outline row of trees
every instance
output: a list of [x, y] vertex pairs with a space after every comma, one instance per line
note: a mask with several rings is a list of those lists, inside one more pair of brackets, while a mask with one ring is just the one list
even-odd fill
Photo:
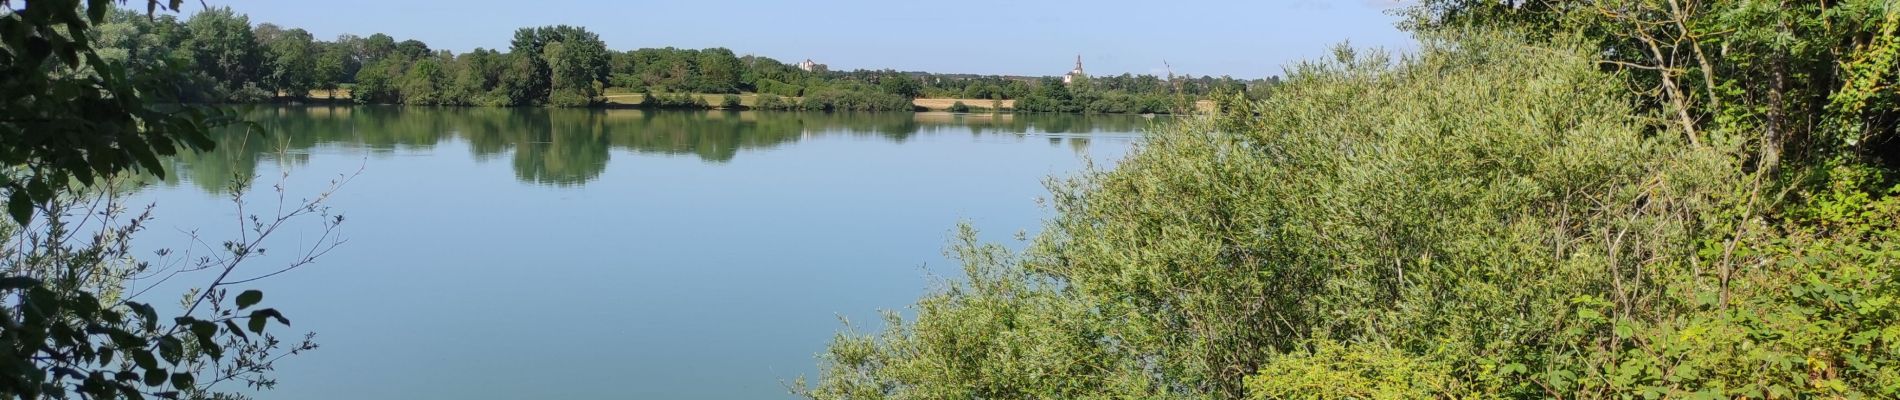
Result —
[[[906, 99], [924, 97], [1027, 100], [1027, 111], [1066, 112], [1166, 112], [1164, 97], [1203, 98], [1219, 91], [1262, 95], [1273, 80], [1242, 81], [1226, 77], [1173, 78], [1125, 75], [1082, 80], [1070, 88], [1050, 88], [1050, 78], [930, 74], [889, 70], [807, 71], [771, 58], [737, 54], [727, 49], [648, 48], [614, 52], [595, 34], [581, 27], [557, 26], [518, 29], [507, 51], [480, 48], [461, 54], [435, 49], [418, 40], [401, 40], [379, 33], [364, 37], [344, 34], [333, 40], [318, 40], [305, 30], [268, 24], [253, 25], [247, 16], [226, 8], [211, 8], [182, 21], [168, 14], [153, 18], [128, 10], [113, 11], [95, 39], [103, 54], [114, 60], [151, 65], [184, 65], [194, 73], [180, 85], [191, 89], [190, 100], [209, 102], [260, 102], [280, 98], [301, 99], [316, 91], [329, 99], [345, 95], [361, 103], [393, 103], [426, 105], [533, 106], [585, 106], [598, 103], [609, 88], [638, 93], [761, 93], [793, 98], [819, 93], [831, 98], [852, 97], [882, 104], [892, 95]], [[910, 109], [896, 106], [854, 107], [841, 108]]]
[[1014, 106], [1017, 111], [1075, 113], [1164, 113], [1185, 112], [1192, 109], [1194, 97], [1166, 92], [1143, 92], [1126, 90], [1104, 89], [1090, 83], [1088, 78], [1079, 79], [1068, 85], [1055, 78], [1044, 78], [1035, 90], [1018, 98]]
[[414, 58], [407, 54], [397, 53], [367, 64], [356, 74], [351, 96], [361, 103], [397, 103], [421, 105], [471, 105], [504, 106], [540, 105], [572, 107], [592, 105], [601, 93], [601, 83], [608, 74], [608, 52], [599, 37], [583, 28], [568, 26], [537, 27], [517, 30], [509, 52], [481, 49], [458, 55], [445, 51], [426, 53]]
[[[1251, 98], [1264, 98], [1267, 92], [1280, 82], [1279, 77], [1251, 80], [1236, 79], [1228, 76], [1172, 77], [1165, 78], [1147, 74], [1137, 75], [1126, 73], [1119, 75], [1083, 77], [1075, 91], [1123, 92], [1131, 95], [1160, 96], [1177, 95], [1203, 99], [1218, 93], [1245, 93]], [[1013, 77], [949, 74], [936, 75], [924, 73], [914, 73], [925, 84], [922, 92], [926, 97], [939, 98], [998, 99], [996, 100], [1021, 99], [1031, 96], [1039, 87], [1047, 84], [1048, 78]]]

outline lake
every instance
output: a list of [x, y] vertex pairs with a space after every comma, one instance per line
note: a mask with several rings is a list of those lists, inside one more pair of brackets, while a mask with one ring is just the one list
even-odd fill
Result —
[[[789, 380], [814, 373], [815, 358], [848, 317], [861, 329], [877, 329], [878, 309], [903, 309], [935, 283], [961, 274], [941, 253], [958, 221], [970, 221], [989, 239], [1013, 244], [1018, 231], [1032, 233], [1050, 212], [1038, 205], [1043, 179], [1117, 161], [1158, 117], [1073, 115], [837, 114], [477, 108], [289, 107], [246, 111], [268, 134], [223, 133], [217, 151], [177, 157], [170, 179], [139, 192], [135, 200], [158, 205], [140, 247], [190, 248], [188, 230], [213, 239], [237, 233], [227, 182], [234, 176], [256, 176], [250, 211], [277, 205], [271, 186], [282, 179], [291, 200], [316, 194], [333, 178], [355, 175], [328, 203], [347, 218], [341, 235], [349, 241], [309, 266], [254, 284], [267, 293], [263, 305], [283, 309], [295, 325], [281, 335], [315, 330], [321, 348], [278, 364], [279, 387], [263, 399], [567, 398], [688, 399], [785, 399]], [[277, 233], [272, 252], [288, 253], [315, 240], [314, 219]], [[262, 272], [285, 260], [273, 256], [247, 266]], [[153, 292], [171, 296], [179, 283], [168, 282]]]

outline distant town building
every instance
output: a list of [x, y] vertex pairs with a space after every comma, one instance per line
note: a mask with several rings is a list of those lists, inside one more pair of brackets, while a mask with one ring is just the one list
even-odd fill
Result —
[[807, 59], [802, 62], [798, 64], [798, 68], [804, 71], [811, 72], [816, 70], [821, 66], [810, 59]]
[[1074, 80], [1086, 77], [1083, 67], [1082, 56], [1078, 54], [1075, 63], [1074, 69], [1067, 74], [1063, 76], [1063, 84], [1071, 84]]

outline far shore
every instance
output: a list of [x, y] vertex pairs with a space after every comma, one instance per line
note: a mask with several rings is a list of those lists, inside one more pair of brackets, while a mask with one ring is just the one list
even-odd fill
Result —
[[[911, 102], [921, 111], [950, 111], [956, 103], [962, 102], [972, 113], [1013, 112], [1016, 100], [1006, 100], [955, 98], [916, 98]], [[600, 97], [603, 105], [610, 108], [639, 106], [643, 98], [641, 94], [610, 89]], [[311, 101], [320, 102], [346, 102], [351, 98], [349, 88], [334, 91], [322, 90], [312, 90], [305, 98]], [[740, 106], [751, 107], [757, 103], [759, 93], [740, 93]], [[706, 100], [708, 104], [719, 104], [726, 94], [708, 93], [695, 93]], [[1200, 110], [1210, 110], [1214, 104], [1210, 100], [1198, 100], [1195, 107]], [[802, 98], [790, 97], [789, 100], [798, 100]]]

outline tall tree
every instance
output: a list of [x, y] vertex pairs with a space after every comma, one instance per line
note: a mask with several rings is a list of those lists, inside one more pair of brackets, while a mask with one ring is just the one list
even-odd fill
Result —
[[356, 48], [358, 62], [365, 67], [378, 62], [396, 52], [396, 42], [393, 37], [382, 33], [376, 33], [362, 40]]
[[340, 43], [326, 43], [321, 45], [321, 49], [316, 58], [313, 70], [314, 88], [328, 91], [330, 96], [334, 98], [336, 91], [343, 82], [353, 80], [352, 66], [355, 62], [346, 44]]
[[[513, 104], [547, 104], [558, 91], [562, 104], [571, 105], [590, 103], [598, 94], [598, 86], [606, 81], [610, 72], [609, 55], [605, 45], [596, 34], [579, 27], [561, 25], [517, 30], [510, 52], [523, 59], [517, 62], [526, 64], [521, 69], [528, 74], [511, 91]], [[556, 47], [551, 51], [547, 50], [550, 45]]]
[[724, 48], [712, 48], [699, 51], [698, 56], [698, 75], [699, 81], [698, 90], [703, 92], [724, 93], [738, 91], [741, 85], [741, 77], [743, 66], [740, 61], [732, 51]]
[[208, 73], [226, 91], [235, 90], [247, 82], [256, 82], [260, 76], [262, 58], [247, 16], [237, 13], [228, 7], [214, 7], [195, 14], [185, 23], [188, 34], [185, 45], [194, 51], [199, 70]]
[[[264, 69], [267, 73], [263, 80], [265, 88], [293, 97], [305, 97], [320, 79], [317, 72], [318, 50], [312, 35], [302, 29], [281, 30], [270, 24], [261, 24], [254, 31], [265, 53]], [[334, 65], [337, 69], [339, 74], [341, 65]]]

